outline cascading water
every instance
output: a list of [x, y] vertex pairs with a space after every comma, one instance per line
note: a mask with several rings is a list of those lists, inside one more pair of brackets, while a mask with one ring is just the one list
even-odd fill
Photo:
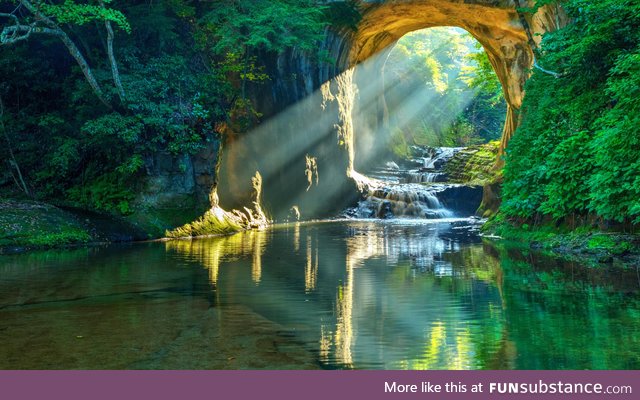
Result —
[[359, 202], [358, 206], [355, 210], [355, 216], [359, 218], [384, 218], [405, 217], [435, 219], [444, 218], [449, 218], [455, 216], [452, 212], [443, 207], [437, 196], [438, 192], [445, 188], [433, 186], [430, 187], [417, 184], [390, 184], [375, 188], [370, 188], [365, 199]]
[[415, 166], [404, 174], [404, 183], [426, 183], [447, 182], [447, 176], [442, 171], [443, 166], [450, 160], [463, 148], [459, 147], [453, 148], [454, 147], [422, 148], [415, 146], [411, 150], [420, 157], [410, 160]]
[[466, 217], [470, 215], [468, 207], [460, 209], [454, 209], [459, 201], [451, 201], [453, 197], [461, 195], [460, 189], [467, 189], [463, 186], [448, 183], [447, 176], [443, 169], [447, 162], [451, 160], [462, 148], [427, 148], [413, 147], [414, 158], [401, 162], [402, 167], [394, 162], [387, 162], [383, 167], [374, 169], [367, 175], [373, 179], [362, 199], [356, 207], [347, 211], [347, 215], [357, 218], [414, 218], [437, 219], [457, 217]]

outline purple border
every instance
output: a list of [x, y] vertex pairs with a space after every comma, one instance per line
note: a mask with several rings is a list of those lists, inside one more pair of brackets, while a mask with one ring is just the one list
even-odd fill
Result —
[[[77, 400], [150, 399], [221, 399], [225, 400], [262, 398], [275, 400], [354, 399], [374, 400], [379, 399], [553, 399], [640, 399], [640, 371], [2, 371], [0, 375], [0, 399], [54, 399]], [[554, 384], [560, 381], [566, 384], [602, 385], [603, 389], [614, 386], [632, 392], [625, 394], [521, 394], [500, 394], [494, 385], [494, 393], [489, 392], [490, 383], [533, 384], [541, 382], [548, 384]], [[417, 392], [391, 393], [385, 391], [385, 381], [388, 388], [400, 384], [416, 385]], [[447, 393], [445, 386], [449, 381], [467, 386], [467, 393]], [[441, 385], [440, 392], [422, 392], [422, 382], [430, 382], [432, 390], [438, 390], [434, 385]], [[483, 389], [481, 393], [471, 393], [470, 388], [481, 383]]]

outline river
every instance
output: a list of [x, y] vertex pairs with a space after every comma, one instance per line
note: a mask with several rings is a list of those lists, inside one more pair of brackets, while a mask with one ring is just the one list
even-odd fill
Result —
[[387, 220], [344, 220], [276, 225], [266, 230], [247, 232], [228, 237], [88, 247], [71, 250], [57, 250], [0, 257], [0, 369], [484, 369], [640, 369], [640, 282], [637, 269], [591, 268], [481, 240], [476, 221], [465, 219], [424, 220], [392, 219]]

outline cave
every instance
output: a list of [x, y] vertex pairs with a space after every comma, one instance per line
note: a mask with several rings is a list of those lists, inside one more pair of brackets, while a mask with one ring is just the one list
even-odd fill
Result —
[[[471, 34], [484, 48], [503, 88], [507, 109], [501, 140], [501, 151], [506, 147], [518, 124], [518, 114], [524, 94], [524, 85], [534, 64], [533, 42], [539, 39], [538, 33], [549, 31], [565, 23], [564, 13], [554, 7], [545, 6], [527, 20], [517, 7], [529, 5], [523, 1], [497, 1], [414, 0], [401, 2], [393, 1], [358, 2], [360, 18], [353, 28], [337, 26], [328, 28], [321, 48], [332, 58], [333, 63], [313, 63], [306, 54], [296, 51], [280, 54], [269, 63], [269, 72], [275, 76], [272, 84], [254, 91], [254, 99], [259, 109], [264, 110], [263, 124], [226, 145], [223, 152], [218, 188], [222, 206], [228, 209], [250, 204], [252, 195], [251, 178], [257, 170], [265, 177], [264, 200], [271, 215], [277, 219], [288, 218], [293, 208], [300, 210], [304, 219], [331, 216], [357, 198], [358, 174], [355, 167], [356, 151], [353, 137], [359, 135], [354, 129], [353, 114], [358, 90], [354, 86], [354, 69], [358, 67], [381, 70], [379, 62], [367, 62], [375, 55], [388, 52], [396, 41], [409, 32], [428, 28], [449, 26], [462, 28]], [[383, 124], [381, 108], [373, 118]], [[313, 171], [309, 172], [310, 159]]]

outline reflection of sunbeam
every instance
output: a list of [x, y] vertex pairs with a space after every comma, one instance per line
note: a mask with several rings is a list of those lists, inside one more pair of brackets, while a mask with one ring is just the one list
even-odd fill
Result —
[[300, 223], [298, 222], [296, 222], [294, 228], [294, 248], [295, 252], [298, 252], [300, 248]]
[[[336, 350], [336, 357], [339, 362], [350, 368], [353, 364], [352, 348], [354, 344], [356, 333], [353, 324], [354, 300], [354, 280], [355, 282], [354, 270], [361, 265], [362, 261], [372, 256], [385, 253], [385, 242], [384, 238], [369, 235], [361, 236], [350, 237], [347, 241], [346, 268], [346, 273], [345, 282], [338, 289], [336, 309], [337, 321], [335, 334], [333, 338]], [[329, 335], [323, 334], [323, 339]]]
[[350, 260], [348, 253], [347, 255], [347, 264], [346, 279], [345, 283], [338, 288], [337, 301], [337, 320], [335, 337], [336, 353], [337, 360], [347, 367], [353, 366], [352, 347], [354, 339], [353, 322], [354, 270], [354, 265]]
[[235, 238], [237, 236], [229, 236], [216, 241], [188, 240], [173, 240], [165, 242], [165, 249], [195, 259], [206, 267], [209, 273], [209, 280], [214, 286], [217, 285], [221, 257], [224, 255], [225, 239]]

